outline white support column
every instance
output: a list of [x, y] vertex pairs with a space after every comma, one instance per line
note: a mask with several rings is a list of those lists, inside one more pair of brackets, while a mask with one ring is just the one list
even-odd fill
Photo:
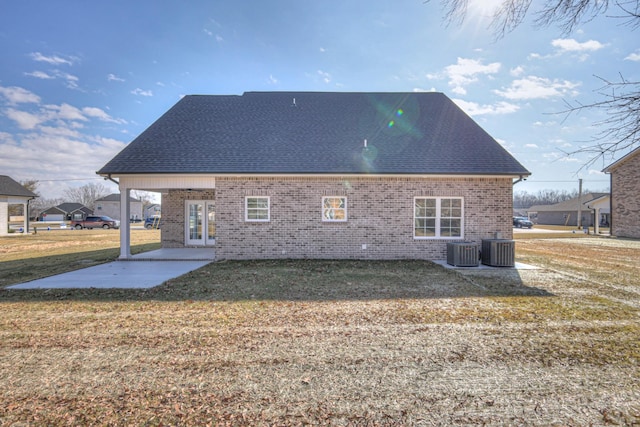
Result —
[[7, 235], [8, 233], [9, 218], [8, 211], [8, 198], [2, 198], [0, 201], [0, 235]]
[[130, 189], [125, 187], [121, 183], [120, 186], [120, 253], [120, 259], [126, 259], [131, 258], [130, 225]]
[[29, 229], [29, 215], [30, 215], [28, 207], [29, 206], [28, 201], [25, 201], [23, 205], [23, 212], [24, 216], [23, 223], [23, 229], [26, 235], [27, 234], [28, 234], [30, 230]]
[[600, 230], [599, 231], [600, 215], [600, 210], [599, 208], [595, 208], [594, 211], [594, 234], [597, 235], [599, 234]]

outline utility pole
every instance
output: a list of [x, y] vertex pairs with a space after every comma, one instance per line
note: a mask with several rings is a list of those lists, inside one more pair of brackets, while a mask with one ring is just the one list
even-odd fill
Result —
[[579, 183], [578, 202], [577, 225], [577, 228], [580, 229], [582, 228], [581, 220], [582, 206], [582, 201], [581, 203], [582, 195], [582, 179], [579, 179]]

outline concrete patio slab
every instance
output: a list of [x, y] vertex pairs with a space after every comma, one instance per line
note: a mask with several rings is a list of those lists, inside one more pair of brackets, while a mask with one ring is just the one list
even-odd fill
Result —
[[493, 266], [485, 265], [481, 263], [477, 266], [467, 267], [460, 266], [456, 266], [448, 264], [446, 260], [437, 260], [433, 262], [444, 267], [448, 269], [474, 270], [485, 270], [489, 269], [498, 270], [534, 270], [539, 269], [539, 267], [517, 262], [516, 261], [514, 267], [497, 267]]
[[215, 260], [215, 252], [213, 248], [161, 248], [161, 249], [140, 253], [133, 256], [127, 260], [136, 261], [152, 261], [156, 260], [173, 261], [211, 261]]
[[128, 289], [139, 289], [150, 288], [160, 285], [166, 281], [202, 267], [213, 261], [211, 260], [192, 260], [188, 259], [179, 261], [153, 260], [142, 257], [141, 262], [127, 261], [116, 261], [32, 281], [6, 287], [5, 289], [71, 289], [75, 288], [84, 289], [94, 288], [101, 289], [115, 288]]

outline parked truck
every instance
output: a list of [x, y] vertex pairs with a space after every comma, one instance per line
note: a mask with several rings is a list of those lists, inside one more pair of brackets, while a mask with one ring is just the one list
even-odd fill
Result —
[[109, 228], [118, 229], [120, 226], [120, 221], [112, 219], [111, 217], [105, 216], [88, 216], [83, 220], [72, 220], [70, 226], [76, 229], [84, 229], [82, 228], [91, 229], [96, 228], [111, 229]]

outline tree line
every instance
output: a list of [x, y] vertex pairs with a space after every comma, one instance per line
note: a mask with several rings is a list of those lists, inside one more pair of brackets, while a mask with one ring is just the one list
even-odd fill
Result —
[[[577, 189], [571, 191], [563, 190], [545, 189], [534, 193], [530, 193], [526, 191], [522, 191], [514, 192], [513, 197], [513, 203], [514, 209], [522, 209], [537, 205], [550, 205], [560, 203], [567, 200], [573, 199], [578, 197], [579, 193]], [[592, 191], [588, 189], [583, 189], [581, 194], [598, 193], [608, 193], [610, 190]]]

